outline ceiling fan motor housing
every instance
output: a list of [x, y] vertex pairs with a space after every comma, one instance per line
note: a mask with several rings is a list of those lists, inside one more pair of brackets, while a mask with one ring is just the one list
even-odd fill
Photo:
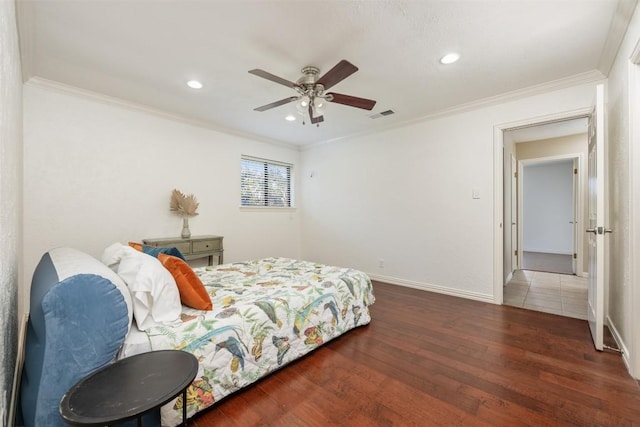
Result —
[[301, 71], [303, 75], [297, 82], [300, 85], [314, 85], [317, 79], [320, 70], [316, 67], [312, 66], [306, 66]]

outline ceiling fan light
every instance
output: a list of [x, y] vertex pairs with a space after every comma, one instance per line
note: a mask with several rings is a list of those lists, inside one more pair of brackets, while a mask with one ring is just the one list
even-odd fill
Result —
[[324, 99], [320, 97], [316, 97], [313, 101], [313, 117], [316, 118], [324, 115], [324, 113], [325, 99]]

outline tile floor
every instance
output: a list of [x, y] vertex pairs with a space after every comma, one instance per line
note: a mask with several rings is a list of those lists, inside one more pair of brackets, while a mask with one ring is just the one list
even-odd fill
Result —
[[578, 276], [527, 270], [517, 270], [510, 281], [504, 286], [504, 304], [517, 307], [556, 314], [581, 319], [587, 319], [587, 297], [588, 288], [587, 279]]

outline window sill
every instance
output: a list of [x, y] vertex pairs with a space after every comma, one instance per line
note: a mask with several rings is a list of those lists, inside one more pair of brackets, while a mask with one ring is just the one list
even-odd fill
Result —
[[257, 212], [262, 211], [262, 212], [266, 211], [281, 212], [295, 212], [297, 207], [287, 207], [255, 206], [240, 206], [239, 209], [242, 212]]

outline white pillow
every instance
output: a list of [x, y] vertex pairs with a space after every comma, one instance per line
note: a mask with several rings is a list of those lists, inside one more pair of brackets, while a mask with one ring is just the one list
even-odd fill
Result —
[[126, 246], [121, 243], [116, 242], [104, 249], [102, 256], [101, 261], [115, 272], [117, 272], [119, 263], [123, 255], [123, 248]]
[[133, 312], [138, 328], [143, 331], [154, 325], [173, 325], [179, 323], [182, 308], [178, 289], [175, 280], [171, 274], [155, 257], [145, 254], [122, 244], [118, 251], [119, 263], [117, 267], [117, 272], [127, 285], [133, 298]]

